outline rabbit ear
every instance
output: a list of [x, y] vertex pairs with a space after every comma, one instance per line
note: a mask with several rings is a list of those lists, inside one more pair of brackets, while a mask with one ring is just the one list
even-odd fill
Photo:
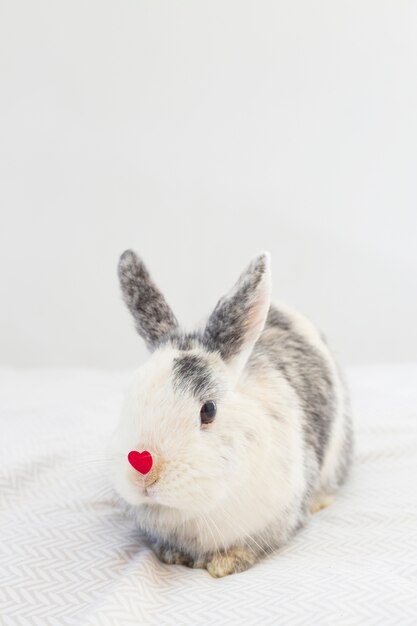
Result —
[[118, 266], [118, 274], [124, 300], [134, 318], [137, 331], [141, 335], [150, 351], [155, 349], [164, 336], [178, 329], [178, 322], [163, 296], [152, 280], [142, 260], [131, 250], [127, 250], [121, 255]]
[[220, 299], [208, 320], [204, 333], [204, 339], [209, 348], [218, 350], [225, 361], [229, 364], [235, 372], [236, 380], [243, 369], [252, 350], [264, 327], [270, 305], [271, 289], [270, 257], [268, 252], [263, 252], [253, 259], [229, 293]]

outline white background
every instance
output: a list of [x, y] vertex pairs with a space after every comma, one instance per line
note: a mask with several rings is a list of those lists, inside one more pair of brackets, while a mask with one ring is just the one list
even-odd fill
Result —
[[146, 353], [121, 302], [116, 276], [117, 256], [129, 246], [141, 254], [186, 328], [203, 318], [255, 253], [265, 248], [272, 253], [274, 296], [298, 307], [320, 325], [346, 363], [410, 361], [417, 357], [417, 244], [417, 3], [405, 0], [247, 1], [38, 1], [0, 0], [0, 258], [0, 363], [19, 366], [60, 366], [129, 367], [142, 361]]

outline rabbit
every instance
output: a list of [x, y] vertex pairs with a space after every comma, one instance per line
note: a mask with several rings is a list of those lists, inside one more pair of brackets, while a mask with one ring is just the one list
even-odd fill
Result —
[[[346, 479], [352, 458], [353, 438], [348, 393], [341, 373], [323, 336], [308, 319], [283, 304], [271, 301], [270, 256], [268, 252], [259, 253], [249, 264], [230, 291], [220, 299], [206, 322], [193, 332], [184, 332], [141, 259], [129, 249], [120, 256], [118, 271], [124, 301], [133, 316], [137, 330], [152, 355], [133, 375], [125, 396], [119, 424], [111, 441], [113, 486], [128, 515], [133, 517], [141, 534], [162, 562], [206, 569], [214, 578], [244, 571], [285, 545], [295, 533], [305, 525], [311, 514], [330, 503], [337, 489]], [[139, 470], [129, 463], [128, 454], [144, 455], [152, 465], [151, 470]]]

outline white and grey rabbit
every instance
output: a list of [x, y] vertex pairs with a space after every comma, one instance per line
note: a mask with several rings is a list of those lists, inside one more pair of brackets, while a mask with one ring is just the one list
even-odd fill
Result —
[[[137, 330], [152, 353], [149, 359], [134, 375], [126, 396], [119, 426], [112, 441], [114, 486], [148, 543], [163, 562], [205, 568], [215, 578], [245, 570], [286, 543], [308, 520], [310, 513], [327, 505], [346, 477], [352, 458], [352, 430], [347, 393], [337, 365], [323, 337], [305, 317], [283, 305], [271, 301], [270, 257], [264, 252], [253, 259], [230, 292], [220, 299], [203, 328], [190, 333], [181, 330], [175, 317], [141, 259], [129, 249], [119, 259], [119, 276], [124, 299], [134, 318]], [[126, 456], [132, 450], [149, 452], [153, 462], [151, 470], [143, 474], [130, 465]]]

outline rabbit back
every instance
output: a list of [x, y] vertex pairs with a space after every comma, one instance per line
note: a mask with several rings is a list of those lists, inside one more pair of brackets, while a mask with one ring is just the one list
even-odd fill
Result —
[[351, 462], [353, 445], [350, 405], [346, 386], [338, 364], [324, 337], [306, 317], [282, 303], [272, 302], [270, 306], [264, 329], [254, 348], [248, 363], [248, 372], [256, 370], [267, 362], [269, 367], [275, 368], [295, 391], [302, 409], [305, 455], [310, 467], [307, 491], [315, 498], [318, 493], [331, 494], [345, 481]]

